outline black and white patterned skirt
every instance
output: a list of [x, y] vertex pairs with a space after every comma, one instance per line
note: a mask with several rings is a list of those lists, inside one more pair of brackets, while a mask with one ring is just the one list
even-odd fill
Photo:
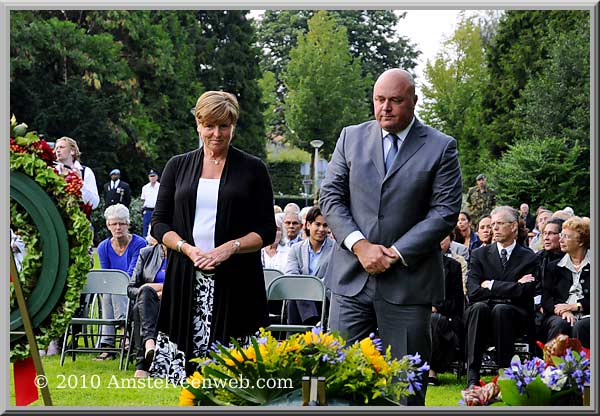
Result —
[[[196, 282], [193, 289], [193, 309], [192, 313], [193, 319], [193, 345], [192, 358], [197, 357], [204, 357], [208, 354], [212, 317], [214, 294], [214, 280], [209, 277], [205, 277], [201, 272], [196, 272]], [[168, 335], [160, 331], [157, 337], [154, 358], [149, 370], [150, 377], [165, 378], [170, 382], [175, 383], [181, 383], [186, 377], [185, 363], [186, 359], [184, 352], [179, 350], [176, 344], [169, 340]]]

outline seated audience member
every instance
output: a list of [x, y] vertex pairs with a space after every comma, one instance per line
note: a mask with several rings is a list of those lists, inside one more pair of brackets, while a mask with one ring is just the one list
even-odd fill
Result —
[[10, 241], [11, 253], [12, 253], [17, 271], [20, 272], [22, 267], [23, 260], [26, 255], [26, 246], [24, 242], [20, 236], [14, 232], [11, 227], [10, 232]]
[[468, 262], [470, 255], [469, 257], [469, 252], [468, 247], [454, 240], [452, 240], [450, 244], [450, 250], [453, 254], [458, 255], [462, 257]]
[[[316, 206], [311, 208], [307, 214], [306, 222], [309, 235], [307, 239], [298, 244], [294, 244], [290, 250], [286, 267], [285, 274], [299, 274], [316, 276], [322, 279], [325, 273], [334, 244], [333, 240], [328, 237], [329, 227], [324, 218], [319, 207]], [[290, 301], [288, 304], [288, 324], [293, 324], [314, 325], [319, 321], [320, 315], [321, 305], [313, 301]]]
[[274, 214], [282, 213], [283, 212], [282, 208], [278, 205], [274, 205]]
[[561, 219], [564, 221], [565, 221], [571, 217], [573, 216], [569, 214], [569, 213], [563, 210], [558, 210], [553, 213], [551, 218], [556, 218]]
[[534, 236], [531, 239], [529, 243], [529, 247], [536, 253], [542, 250], [544, 245], [544, 240], [542, 234], [544, 230], [545, 225], [552, 217], [552, 212], [548, 210], [541, 210], [536, 217], [536, 226], [533, 231]]
[[574, 216], [564, 222], [559, 237], [561, 251], [565, 253], [563, 257], [548, 264], [545, 270], [542, 304], [545, 316], [544, 326], [548, 341], [560, 333], [579, 338], [585, 347], [589, 348], [590, 280], [590, 219]]
[[519, 216], [517, 210], [507, 206], [501, 206], [494, 209], [491, 214], [495, 243], [475, 250], [472, 254], [467, 282], [469, 305], [466, 311], [466, 341], [468, 373], [468, 386], [479, 385], [479, 379], [483, 353], [490, 342], [494, 345], [497, 353], [497, 364], [501, 367], [508, 367], [514, 352], [514, 342], [516, 337], [532, 329], [534, 316], [533, 301], [536, 284], [533, 274], [536, 270], [537, 258], [531, 250], [516, 243]]
[[525, 247], [528, 247], [528, 237], [529, 239], [528, 233], [525, 222], [523, 218], [519, 218], [518, 221], [518, 227], [516, 240], [517, 244], [519, 244]]
[[488, 215], [481, 218], [479, 222], [478, 227], [477, 236], [481, 242], [480, 246], [488, 245], [492, 243], [493, 235], [491, 224], [491, 217]]
[[[301, 229], [300, 236], [302, 240], [303, 240], [307, 239], [306, 224], [306, 216], [308, 212], [312, 207], [310, 206], [306, 206], [301, 209], [300, 214], [301, 224]], [[331, 237], [331, 233], [330, 231], [330, 235]]]
[[301, 220], [298, 212], [289, 212], [285, 214], [283, 220], [284, 232], [282, 237], [283, 243], [289, 247], [298, 242], [302, 240], [300, 235], [301, 227]]
[[463, 290], [463, 294], [466, 295], [467, 292], [466, 287], [466, 283], [468, 270], [468, 266], [467, 262], [464, 257], [451, 251], [451, 244], [454, 238], [454, 231], [451, 231], [449, 235], [444, 238], [440, 244], [441, 250], [443, 255], [449, 257], [457, 261], [461, 268], [461, 278]]
[[283, 272], [286, 266], [289, 249], [289, 246], [286, 245], [281, 241], [282, 235], [283, 220], [284, 214], [280, 213], [275, 215], [275, 220], [277, 228], [275, 240], [273, 243], [261, 249], [261, 258], [263, 269], [275, 269]]
[[457, 224], [455, 228], [455, 241], [464, 245], [468, 248], [469, 256], [473, 250], [481, 245], [481, 243], [477, 235], [473, 230], [471, 224], [471, 218], [469, 214], [463, 211], [459, 213]]
[[[464, 297], [461, 268], [459, 262], [444, 254], [443, 258], [445, 289], [444, 299], [432, 305], [431, 325], [432, 343], [432, 348], [428, 383], [433, 386], [438, 384], [437, 374], [446, 371], [451, 363], [455, 358], [456, 352], [460, 347], [460, 342], [462, 335], [462, 321], [464, 306]], [[442, 242], [441, 246], [442, 252], [446, 252], [450, 244]], [[450, 237], [446, 237], [445, 241]]]
[[535, 227], [536, 221], [536, 217], [532, 215], [530, 211], [529, 210], [529, 205], [526, 203], [522, 203], [520, 206], [520, 215], [523, 220], [524, 220], [525, 224], [525, 228], [527, 228], [528, 232], [532, 232]]
[[297, 213], [297, 215], [300, 211], [300, 207], [295, 203], [291, 202], [287, 204], [286, 205], [283, 210], [284, 213]]
[[[130, 216], [128, 208], [121, 204], [115, 204], [107, 207], [104, 213], [107, 226], [112, 236], [100, 243], [97, 251], [102, 269], [117, 269], [127, 272], [130, 277], [132, 275], [141, 249], [147, 245], [145, 239], [137, 235], [129, 233]], [[121, 319], [125, 317], [128, 299], [127, 295], [117, 295], [103, 294], [102, 299], [102, 319]], [[105, 326], [101, 340], [101, 345], [107, 347], [114, 347], [114, 326]], [[114, 359], [115, 354], [104, 352], [97, 356], [96, 360]]]
[[139, 378], [148, 376], [148, 371], [153, 358], [157, 333], [157, 323], [163, 286], [165, 278], [167, 258], [166, 246], [157, 243], [156, 239], [149, 235], [147, 239], [150, 246], [142, 248], [128, 287], [128, 297], [133, 303], [133, 316], [135, 332], [135, 343], [137, 347], [136, 362], [136, 370], [134, 376]]
[[538, 330], [538, 335], [536, 339], [545, 340], [546, 335], [541, 327], [544, 320], [544, 313], [541, 303], [543, 291], [543, 286], [545, 279], [545, 271], [549, 263], [550, 263], [563, 257], [560, 247], [559, 236], [562, 231], [562, 225], [564, 221], [559, 219], [553, 219], [545, 223], [544, 229], [542, 236], [544, 243], [543, 250], [537, 252], [538, 264], [536, 276], [538, 285], [536, 289], [535, 303], [536, 315], [536, 330]]

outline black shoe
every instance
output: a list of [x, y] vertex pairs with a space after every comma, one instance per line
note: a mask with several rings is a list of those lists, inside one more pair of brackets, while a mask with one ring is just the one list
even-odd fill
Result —
[[480, 386], [480, 371], [472, 368], [468, 368], [467, 381], [468, 379], [467, 385], [469, 389], [473, 386]]
[[428, 379], [428, 385], [431, 386], [438, 386], [439, 384], [438, 378], [437, 377], [433, 377], [429, 376]]
[[154, 356], [155, 351], [154, 349], [150, 349], [145, 352], [144, 361], [144, 363], [145, 369], [149, 369], [152, 363]]

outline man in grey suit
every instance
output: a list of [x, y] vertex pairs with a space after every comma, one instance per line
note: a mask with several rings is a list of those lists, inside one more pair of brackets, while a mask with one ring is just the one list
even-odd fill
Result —
[[[330, 328], [338, 331], [352, 343], [377, 331], [385, 347], [391, 345], [394, 357], [418, 353], [429, 362], [431, 351], [430, 321], [432, 304], [442, 300], [444, 293], [442, 257], [439, 243], [455, 227], [461, 204], [462, 185], [456, 142], [453, 138], [423, 124], [413, 116], [417, 99], [413, 77], [406, 70], [392, 69], [384, 72], [375, 83], [373, 93], [375, 120], [343, 128], [321, 187], [320, 205], [338, 243], [334, 247], [325, 281], [331, 291]], [[422, 390], [407, 401], [408, 405], [425, 405], [426, 379]]]

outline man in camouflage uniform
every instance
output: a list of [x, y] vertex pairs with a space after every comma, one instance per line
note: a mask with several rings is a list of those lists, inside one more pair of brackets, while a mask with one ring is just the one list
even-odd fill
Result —
[[480, 173], [476, 178], [476, 186], [469, 188], [466, 200], [466, 205], [470, 215], [471, 215], [471, 222], [474, 227], [477, 227], [479, 220], [484, 216], [489, 214], [496, 204], [496, 198], [494, 190], [486, 186], [486, 176]]

